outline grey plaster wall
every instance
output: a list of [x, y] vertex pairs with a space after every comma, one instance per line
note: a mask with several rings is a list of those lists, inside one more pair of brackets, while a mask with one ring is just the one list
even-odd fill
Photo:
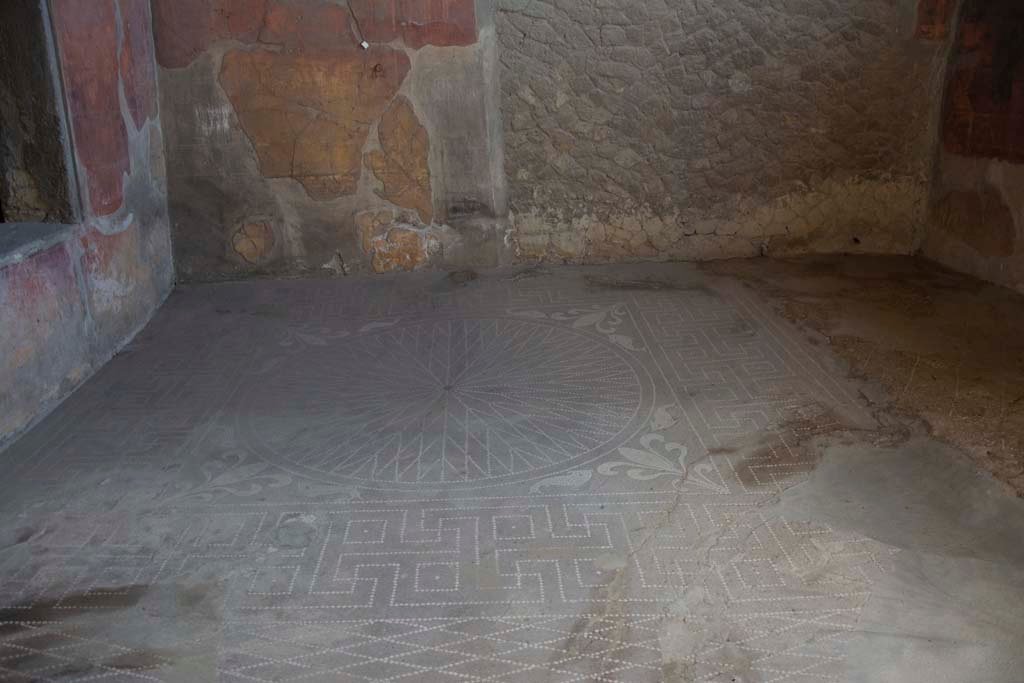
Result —
[[590, 261], [677, 258], [689, 259], [811, 252], [912, 252], [918, 245], [925, 219], [945, 53], [945, 44], [915, 38], [915, 2], [905, 0], [497, 0], [506, 167], [518, 257]]

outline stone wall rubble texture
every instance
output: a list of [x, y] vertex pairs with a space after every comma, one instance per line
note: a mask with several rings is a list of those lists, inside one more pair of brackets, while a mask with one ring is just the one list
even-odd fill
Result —
[[759, 0], [580, 0], [499, 0], [499, 32], [507, 174], [519, 257], [581, 261], [715, 257], [826, 251], [912, 252], [924, 221], [943, 53], [941, 45], [916, 37], [913, 12], [897, 0], [810, 0], [770, 3]]
[[47, 18], [40, 3], [0, 3], [0, 222], [68, 222], [74, 215], [74, 187], [69, 183], [60, 103], [53, 85], [52, 47], [49, 40], [42, 39]]
[[81, 194], [81, 222], [56, 231], [52, 245], [41, 244], [26, 257], [7, 258], [0, 267], [0, 421], [0, 445], [17, 434], [103, 364], [143, 326], [168, 293], [173, 281], [162, 137], [156, 93], [157, 87], [149, 3], [145, 0], [52, 0], [50, 8]]
[[[506, 258], [501, 198], [461, 189], [479, 181], [489, 189], [501, 184], [490, 176], [494, 143], [488, 136], [497, 118], [496, 81], [483, 66], [494, 43], [493, 20], [471, 0], [400, 0], [342, 3], [324, 0], [153, 0], [166, 136], [171, 202], [179, 271], [184, 278], [232, 277], [249, 273], [344, 273], [391, 269], [393, 261], [377, 252], [392, 252], [395, 240], [408, 247], [414, 240], [402, 238], [408, 225], [419, 236], [420, 255], [401, 264], [495, 265]], [[390, 211], [397, 229], [383, 232], [383, 240], [362, 240], [355, 216], [366, 211]], [[472, 131], [458, 146], [450, 144], [452, 130]], [[449, 88], [448, 82], [464, 80], [471, 73], [467, 87]], [[457, 229], [449, 224], [454, 216], [462, 220]], [[458, 114], [448, 103], [458, 99]]]
[[1015, 0], [966, 0], [962, 6], [949, 66], [941, 135], [942, 151], [933, 196], [930, 226], [922, 253], [953, 268], [1024, 291], [1024, 6]]

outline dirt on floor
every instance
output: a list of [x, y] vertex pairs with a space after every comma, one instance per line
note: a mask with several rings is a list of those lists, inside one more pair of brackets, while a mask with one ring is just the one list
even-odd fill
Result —
[[[964, 450], [980, 465], [1024, 497], [1024, 296], [911, 257], [834, 256], [776, 260], [772, 259], [723, 261], [705, 265], [709, 273], [737, 278], [773, 302], [784, 316], [804, 328], [813, 343], [827, 344], [849, 366], [852, 376], [865, 382], [865, 397], [879, 409], [914, 414], [927, 422], [934, 435]], [[884, 391], [870, 391], [879, 384]]]

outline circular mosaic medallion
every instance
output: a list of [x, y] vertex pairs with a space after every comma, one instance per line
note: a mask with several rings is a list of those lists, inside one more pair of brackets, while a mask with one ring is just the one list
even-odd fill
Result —
[[433, 486], [487, 486], [548, 476], [588, 461], [621, 444], [644, 423], [648, 378], [637, 362], [601, 336], [533, 320], [503, 319], [459, 319], [406, 325], [309, 346], [275, 366], [246, 392], [239, 431], [247, 446], [263, 458], [291, 472], [320, 481], [409, 490]]

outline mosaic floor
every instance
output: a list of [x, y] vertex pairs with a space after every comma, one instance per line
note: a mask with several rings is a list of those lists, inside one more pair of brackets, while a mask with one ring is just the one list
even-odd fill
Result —
[[686, 266], [489, 273], [460, 286], [440, 275], [321, 281], [270, 281], [181, 287], [137, 340], [50, 417], [6, 452], [0, 495], [0, 680], [189, 681], [840, 681], [859, 617], [895, 550], [876, 541], [778, 511], [780, 494], [805, 480], [815, 465], [806, 441], [843, 421], [868, 419], [826, 357], [768, 312], [754, 293], [728, 281], [712, 281]]

